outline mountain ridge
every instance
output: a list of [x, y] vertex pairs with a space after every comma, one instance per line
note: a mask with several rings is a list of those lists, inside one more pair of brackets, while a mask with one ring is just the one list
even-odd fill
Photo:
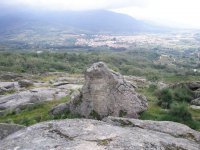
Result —
[[13, 28], [17, 27], [18, 31], [24, 29], [46, 27], [50, 26], [52, 28], [63, 29], [61, 28], [68, 29], [73, 29], [73, 32], [77, 33], [103, 33], [124, 34], [129, 34], [141, 32], [157, 32], [166, 30], [162, 29], [157, 26], [151, 25], [140, 20], [135, 19], [132, 17], [127, 15], [114, 12], [105, 10], [101, 10], [79, 11], [62, 11], [58, 12], [50, 11], [38, 11], [40, 12], [33, 11], [16, 9], [16, 11], [13, 10], [9, 12], [5, 10], [3, 14], [0, 15], [0, 22], [1, 32], [11, 31]]

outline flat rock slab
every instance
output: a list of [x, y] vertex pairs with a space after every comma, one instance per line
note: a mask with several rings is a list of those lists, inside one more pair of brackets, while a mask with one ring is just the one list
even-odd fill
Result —
[[[135, 126], [126, 126], [122, 127], [105, 122], [95, 120], [83, 119], [70, 119], [66, 120], [63, 120], [40, 123], [17, 132], [0, 141], [1, 150], [15, 149], [26, 150], [47, 150], [51, 149], [68, 150], [132, 150], [157, 150], [174, 149], [195, 150], [199, 150], [200, 146], [200, 143], [193, 140], [182, 137], [177, 137], [168, 133], [153, 130], [139, 127]], [[200, 132], [195, 132], [198, 134]]]
[[34, 103], [46, 101], [57, 100], [65, 96], [66, 96], [66, 92], [59, 89], [52, 88], [48, 88], [44, 87], [45, 88], [37, 88], [12, 94], [1, 97], [0, 98], [0, 110], [16, 109], [17, 108], [28, 103]]

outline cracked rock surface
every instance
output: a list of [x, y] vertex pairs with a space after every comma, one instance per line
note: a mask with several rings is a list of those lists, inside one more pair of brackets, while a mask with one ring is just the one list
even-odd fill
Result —
[[102, 62], [98, 62], [93, 64], [90, 68], [88, 68], [85, 74], [85, 82], [79, 95], [72, 99], [70, 103], [69, 102], [69, 107], [72, 112], [78, 113], [87, 118], [92, 118], [101, 119], [107, 116], [117, 116], [126, 117], [137, 118], [138, 113], [142, 112], [147, 109], [147, 101], [145, 97], [135, 92], [134, 85], [126, 81], [122, 75], [113, 71], [108, 68], [106, 64]]
[[[182, 125], [180, 133], [182, 132], [186, 135], [187, 133], [191, 133], [191, 136], [176, 136], [177, 130], [176, 126], [179, 128], [180, 124], [169, 122], [167, 124], [158, 122], [154, 125], [147, 121], [131, 120], [120, 118], [111, 117], [106, 119], [107, 122], [85, 119], [69, 119], [56, 121], [52, 121], [40, 123], [18, 131], [4, 139], [0, 142], [1, 150], [16, 149], [25, 150], [29, 149], [30, 150], [36, 149], [43, 150], [55, 149], [64, 150], [106, 150], [142, 150], [140, 149], [147, 150], [151, 149], [154, 150], [176, 149], [183, 150], [199, 150], [200, 146], [199, 140], [195, 139], [198, 138], [200, 133], [191, 129], [186, 126]], [[123, 124], [116, 124], [117, 121]], [[191, 138], [193, 134], [196, 138]], [[163, 128], [167, 128], [168, 130], [163, 130]]]

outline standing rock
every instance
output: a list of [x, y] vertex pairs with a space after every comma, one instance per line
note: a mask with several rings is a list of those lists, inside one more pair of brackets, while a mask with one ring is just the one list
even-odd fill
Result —
[[83, 86], [79, 96], [72, 99], [70, 103], [68, 104], [71, 112], [77, 113], [87, 118], [92, 118], [101, 119], [107, 116], [115, 116], [128, 117], [137, 118], [138, 113], [142, 112], [147, 109], [147, 101], [145, 97], [135, 92], [133, 85], [126, 81], [122, 75], [111, 70], [107, 67], [105, 63], [101, 62], [93, 64], [85, 73], [85, 83]]

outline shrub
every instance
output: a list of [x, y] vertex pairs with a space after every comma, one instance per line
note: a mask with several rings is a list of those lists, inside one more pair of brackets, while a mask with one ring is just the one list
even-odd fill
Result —
[[192, 116], [188, 109], [187, 104], [185, 103], [180, 103], [182, 104], [178, 103], [173, 103], [171, 106], [170, 110], [169, 111], [169, 115], [173, 116], [175, 119], [176, 117], [175, 121], [178, 120], [185, 122], [186, 121], [190, 121], [192, 120]]
[[199, 130], [200, 124], [200, 122], [196, 120], [193, 120], [192, 116], [193, 115], [189, 112], [188, 107], [186, 103], [173, 103], [171, 106], [170, 110], [169, 110], [168, 114], [167, 114], [162, 118], [160, 119], [163, 120], [172, 121], [181, 123], [185, 124], [194, 129], [195, 129]]
[[148, 90], [150, 92], [156, 92], [154, 91], [158, 89], [158, 88], [156, 84], [150, 84]]
[[162, 108], [169, 109], [172, 102], [173, 97], [171, 89], [166, 89], [168, 88], [164, 89], [163, 89], [159, 92], [158, 93], [158, 105], [162, 107]]
[[190, 102], [192, 99], [192, 95], [193, 95], [191, 91], [187, 88], [185, 87], [181, 87], [183, 88], [175, 88], [173, 93], [174, 99], [175, 100], [181, 102]]

